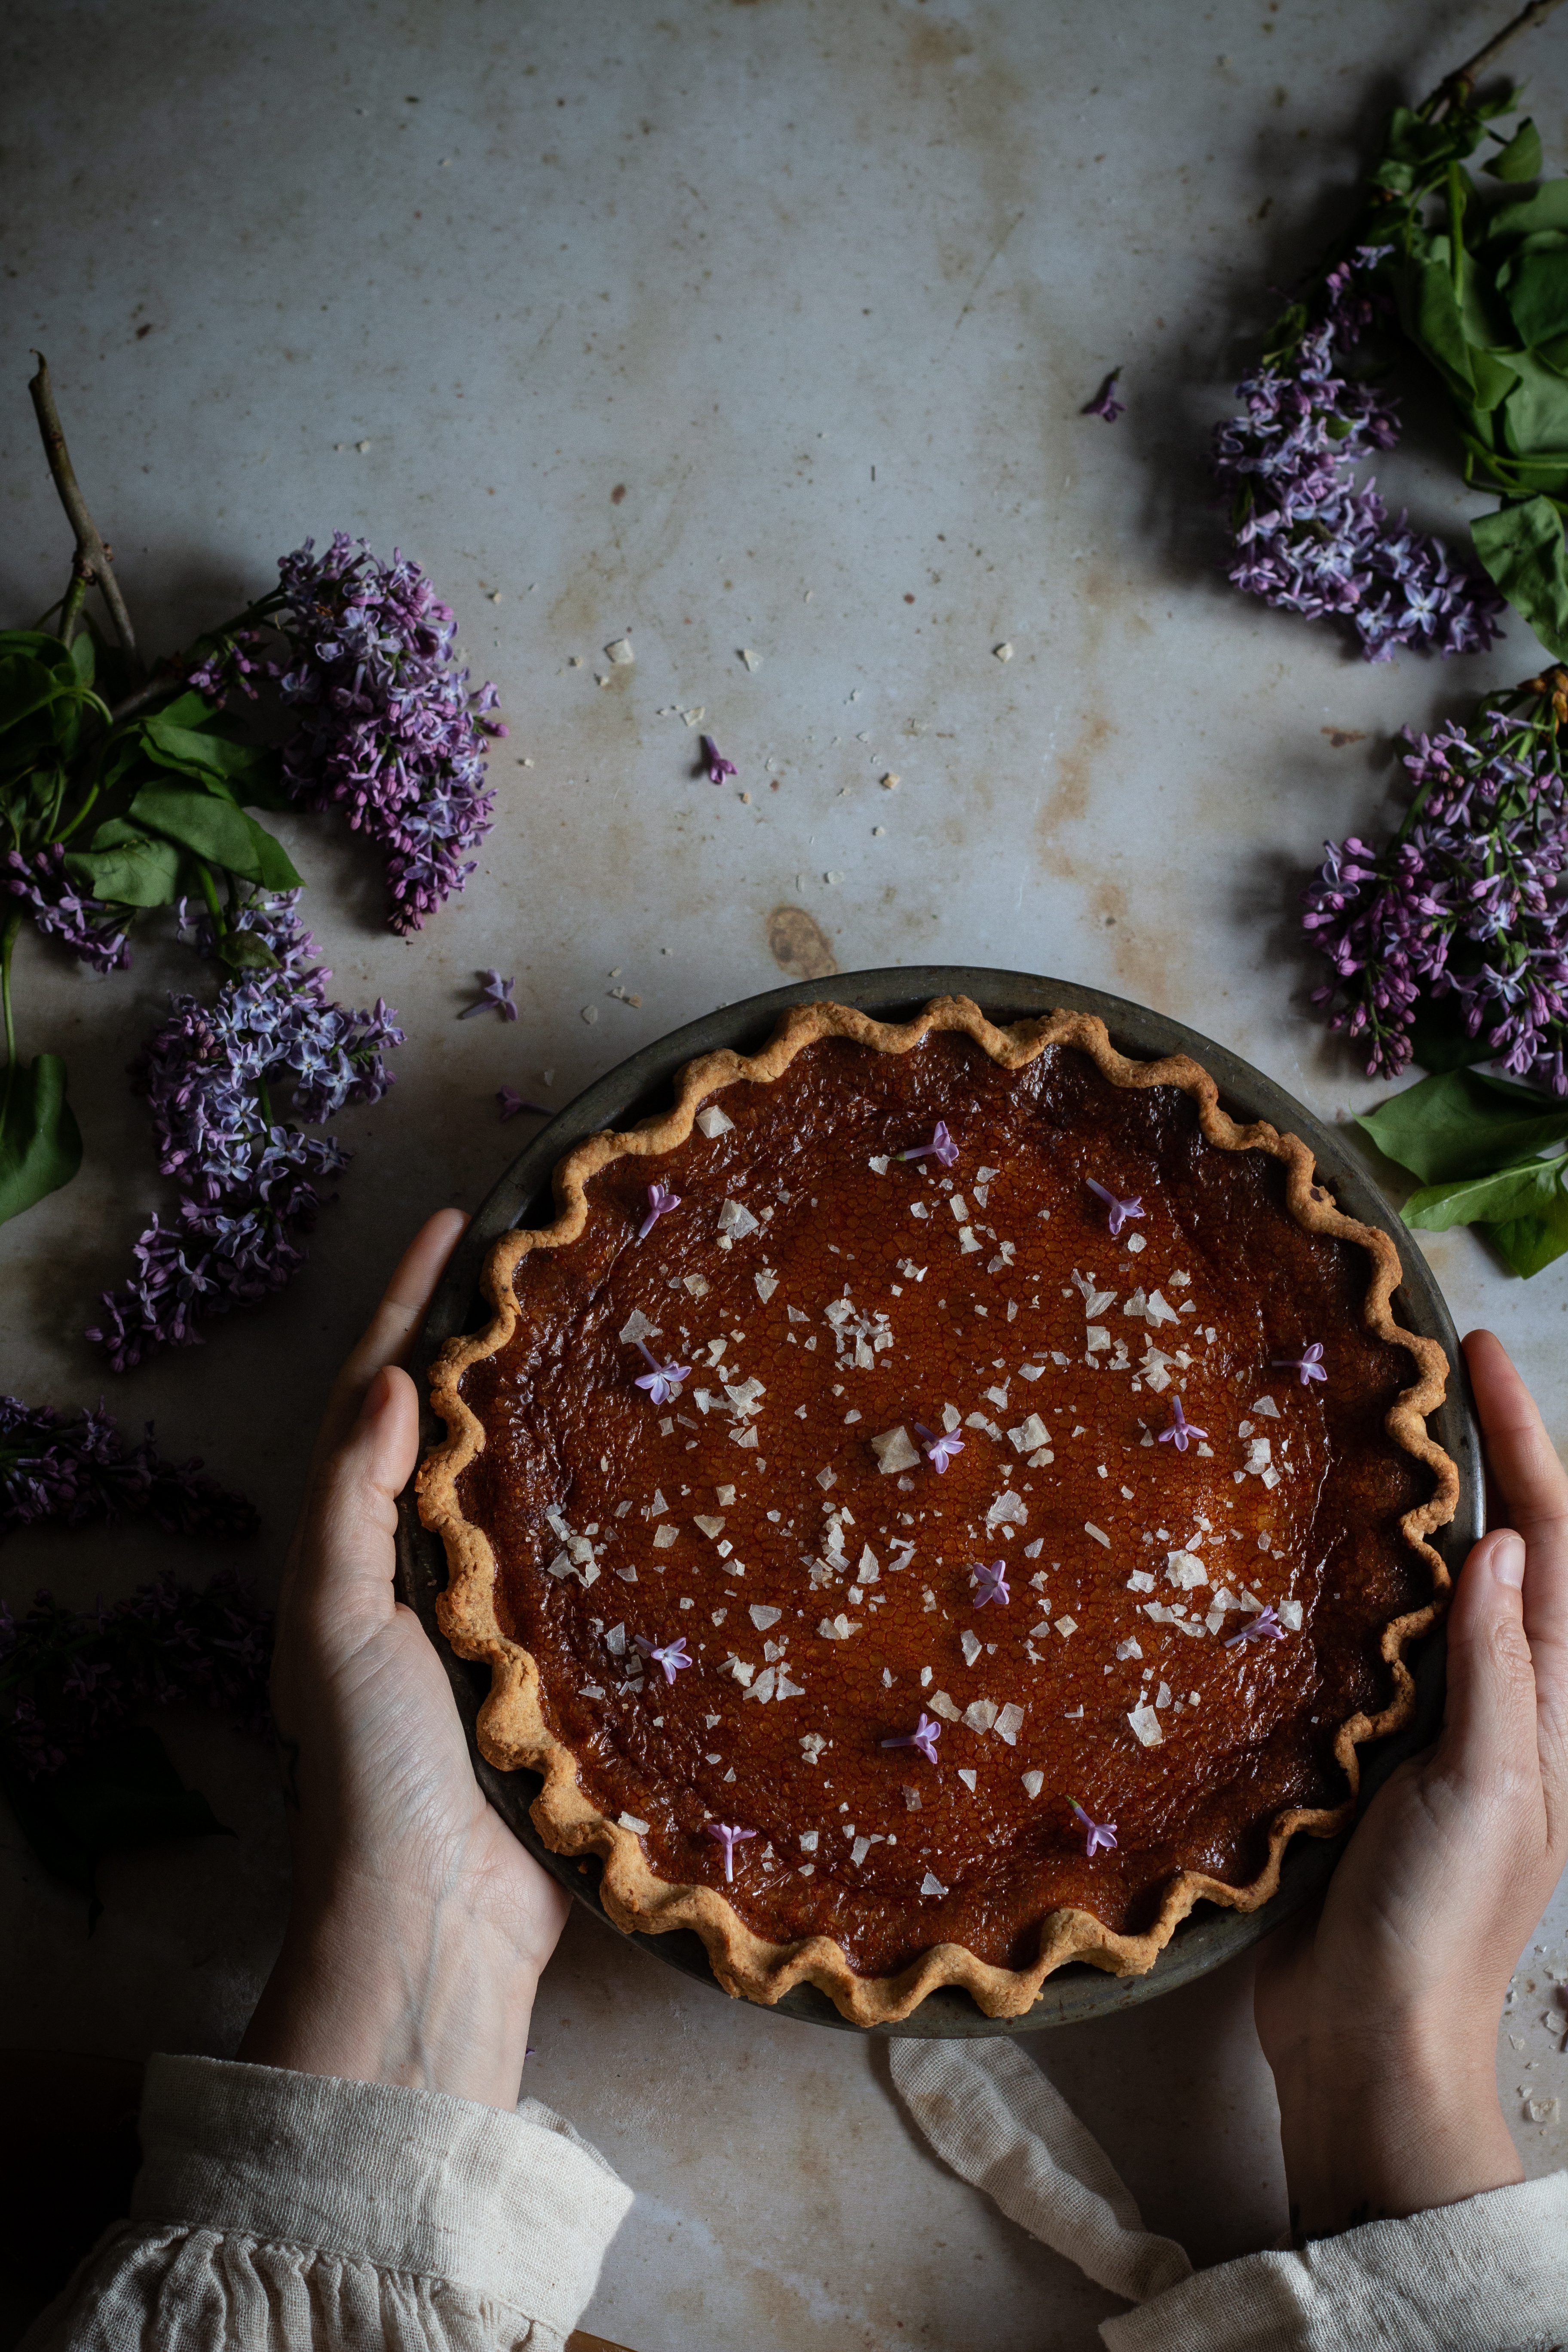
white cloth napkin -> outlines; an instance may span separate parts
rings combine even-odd
[[[1004,2212],[1035,2237],[1078,2264],[1094,2282],[1131,2302],[1142,2303],[1193,2276],[1193,2264],[1179,2243],[1144,2230],[1138,2206],[1104,2151],[1029,2056],[1013,2040],[1001,2037],[961,2042],[896,2038],[891,2043],[891,2071],[896,2088],[935,2150],[956,2173],[990,2195]]]

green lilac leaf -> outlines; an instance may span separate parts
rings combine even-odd
[[[1517,457],[1554,461],[1558,469],[1568,473],[1568,380],[1542,363],[1534,351],[1513,354],[1508,368],[1516,380],[1504,397],[1501,417],[1509,452]],[[1502,363],[1488,355],[1487,365],[1499,367]]]
[[[270,948],[253,930],[232,931],[216,944],[217,959],[232,971],[275,970],[279,968],[279,960]]]
[[[1539,1094],[1523,1098],[1506,1094],[1468,1070],[1428,1076],[1357,1120],[1387,1158],[1412,1171],[1426,1187],[1440,1187],[1514,1169],[1534,1153],[1568,1141],[1568,1103],[1553,1104]]]
[[[1510,138],[1482,167],[1489,175],[1505,182],[1525,182],[1536,180],[1541,174],[1543,161],[1541,136],[1531,118],[1526,118]]]
[[[1531,235],[1498,272],[1498,282],[1522,342],[1528,347],[1568,332],[1568,232],[1559,230]]]
[[[1407,1227],[1441,1231],[1461,1223],[1495,1223],[1541,1213],[1561,1189],[1562,1160],[1505,1169],[1422,1188],[1406,1201],[1401,1213]]]
[[[148,908],[171,904],[180,896],[184,856],[176,843],[149,835],[125,820],[112,819],[99,826],[89,850],[67,854],[66,866],[78,885],[108,903],[136,908]]]
[[[1475,519],[1470,526],[1477,552],[1494,583],[1554,656],[1568,661],[1568,553],[1564,547],[1563,519],[1549,499],[1541,496]]]
[[[226,796],[170,786],[142,787],[131,804],[131,816],[208,861],[272,891],[302,887],[302,881],[280,845]]]
[[[68,1183],[79,1171],[82,1155],[81,1134],[66,1097],[66,1068],[58,1055],[44,1053],[29,1066],[13,1062],[0,1076],[0,1223],[25,1212],[48,1194]]]
[[[96,642],[89,628],[81,627],[69,646],[69,656],[78,682],[88,687],[93,686],[96,669]]]
[[[1568,230],[1568,176],[1545,183],[1531,199],[1500,207],[1487,220],[1483,243],[1488,248],[1508,247],[1536,232],[1551,229]]]
[[[1521,1278],[1530,1278],[1568,1251],[1568,1194],[1559,1189],[1550,1202],[1533,1213],[1514,1219],[1484,1223],[1479,1229]]]

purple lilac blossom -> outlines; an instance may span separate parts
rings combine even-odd
[[[1225,1647],[1234,1649],[1247,1649],[1254,1640],[1279,1640],[1284,1638],[1284,1629],[1273,1606],[1268,1604],[1226,1642]]]
[[[1568,864],[1568,811],[1550,701],[1541,716],[1491,706],[1468,725],[1415,737],[1403,762],[1415,785],[1415,802],[1398,836],[1381,852],[1356,837],[1325,845],[1325,861],[1304,896],[1303,927],[1335,974],[1313,992],[1313,1003],[1330,1010],[1330,1025],[1365,1045],[1369,1076],[1394,1076],[1412,1057],[1410,1026],[1422,996],[1456,998],[1467,1030],[1513,1074],[1568,1094],[1568,907],[1563,885]]]
[[[1414,646],[1443,654],[1486,650],[1496,637],[1504,601],[1479,567],[1458,557],[1441,541],[1392,520],[1372,479],[1356,488],[1354,469],[1375,452],[1396,446],[1397,407],[1384,388],[1343,374],[1342,357],[1392,306],[1373,273],[1388,248],[1363,247],[1329,275],[1314,318],[1289,355],[1264,362],[1237,388],[1247,408],[1216,427],[1213,449],[1215,478],[1230,499],[1231,583],[1277,606],[1311,617],[1336,616],[1350,624],[1368,660],[1387,660],[1398,646]]]
[[[0,1741],[10,1748],[30,1780],[57,1772],[75,1755],[148,1706],[196,1700],[221,1710],[246,1729],[259,1733],[268,1727],[267,1679],[270,1659],[272,1619],[241,1579],[226,1570],[199,1591],[165,1574],[121,1602],[77,1614],[40,1591],[31,1610],[18,1619],[0,1601]]]
[[[921,1710],[915,1730],[908,1735],[884,1738],[879,1743],[883,1749],[895,1749],[911,1747],[917,1748],[926,1761],[934,1766],[937,1761],[936,1748],[942,1734],[942,1723]]]
[[[1186,1422],[1181,1398],[1177,1396],[1172,1399],[1173,1426],[1158,1433],[1159,1444],[1173,1443],[1178,1452],[1184,1453],[1192,1438],[1206,1440],[1208,1432]]]
[[[1118,1238],[1128,1220],[1142,1219],[1147,1213],[1142,1206],[1141,1195],[1121,1200],[1110,1190],[1094,1180],[1089,1179],[1086,1185],[1108,1206],[1108,1231],[1111,1238]]]
[[[647,1391],[651,1401],[657,1407],[680,1397],[682,1381],[689,1376],[692,1368],[673,1363],[661,1364],[643,1341],[636,1342],[650,1368],[649,1372],[636,1379],[634,1385]]]
[[[485,788],[486,738],[508,733],[488,715],[499,699],[493,684],[474,691],[456,658],[454,615],[435,595],[420,567],[395,551],[388,565],[341,531],[320,558],[310,540],[279,564],[289,658],[279,670],[279,691],[300,717],[283,751],[283,782],[301,805],[321,811],[335,804],[386,852],[391,928],[408,934],[467,880],[475,861],[464,858],[489,831],[494,793]]]
[[[1086,1854],[1091,1859],[1100,1849],[1112,1850],[1117,1846],[1116,1824],[1112,1822],[1103,1824],[1095,1822],[1088,1812],[1077,1801],[1072,1802],[1072,1811],[1086,1832]]]
[[[974,1583],[973,1606],[978,1609],[990,1604],[1009,1605],[1011,1597],[1006,1580],[1006,1563],[1000,1559],[988,1566],[976,1566],[972,1572]]]
[[[1299,1359],[1270,1359],[1271,1368],[1290,1370],[1298,1373],[1300,1385],[1306,1386],[1313,1381],[1327,1382],[1328,1375],[1322,1364],[1323,1343],[1313,1342],[1304,1348]]]
[[[14,849],[7,855],[3,878],[5,890],[23,901],[39,930],[104,975],[130,965],[130,942],[122,911],[73,889],[61,844],[53,843],[30,858]]]
[[[548,1117],[552,1115],[546,1108],[525,1098],[515,1089],[508,1086],[504,1086],[496,1091],[499,1119],[502,1124],[521,1112]]]
[[[734,1847],[737,1843],[754,1838],[758,1834],[755,1831],[716,1822],[706,1824],[707,1834],[723,1846],[726,1883],[732,1883],[734,1878]]]
[[[1116,397],[1116,389],[1121,371],[1119,367],[1107,375],[1096,395],[1084,405],[1081,414],[1096,416],[1107,422],[1114,422],[1124,413],[1125,404]]]
[[[659,1218],[680,1206],[680,1197],[657,1180],[647,1188],[647,1213],[637,1233],[637,1239],[640,1242],[651,1232]]]
[[[952,1457],[965,1450],[963,1442],[953,1433],[937,1434],[924,1425],[918,1423],[914,1424],[918,1435],[928,1441],[921,1449],[938,1475],[944,1475]]]
[[[279,1288],[305,1260],[299,1237],[310,1230],[321,1202],[313,1181],[340,1171],[352,1156],[341,1143],[305,1132],[351,1105],[377,1101],[392,1082],[384,1056],[404,1036],[385,1003],[354,1013],[324,999],[330,971],[311,962],[315,945],[296,917],[297,893],[253,898],[230,913],[229,931],[254,934],[276,960],[275,967],[229,978],[210,1003],[185,994],[171,999],[171,1016],[142,1050],[132,1068],[151,1104],[160,1169],[177,1181],[182,1196],[169,1223],[157,1213],[133,1246],[135,1270],[124,1289],[103,1295],[103,1319],[87,1336],[103,1347],[114,1370],[127,1369],[159,1346],[201,1344],[199,1322]],[[214,953],[211,926],[197,925],[197,952]]]
[[[503,977],[497,970],[480,970],[478,975],[483,984],[481,995],[457,1016],[465,1021],[493,1007],[502,1020],[515,1022],[519,1016],[518,1007],[511,999],[516,979],[512,976]]]
[[[738,773],[735,765],[721,754],[712,738],[705,734],[700,737],[700,770],[707,775],[709,781],[715,786],[721,784],[726,776],[732,776]]]
[[[942,1166],[952,1167],[959,1159],[959,1149],[953,1141],[944,1122],[938,1120],[935,1126],[931,1141],[925,1145],[902,1151],[896,1156],[902,1161],[912,1161],[927,1156],[935,1156]]]
[[[656,1646],[639,1635],[635,1637],[635,1644],[644,1657],[661,1667],[668,1685],[673,1685],[679,1671],[691,1666],[694,1663],[686,1653],[686,1636],[680,1636],[667,1645]]]
[[[255,1508],[246,1497],[225,1489],[203,1472],[199,1457],[179,1466],[159,1454],[151,1422],[140,1444],[127,1448],[114,1419],[100,1404],[64,1421],[49,1407],[30,1408],[16,1398],[0,1396],[0,1536],[16,1528],[53,1519],[73,1527],[100,1518],[110,1522],[145,1515],[163,1532],[226,1541],[251,1535],[259,1522]]]

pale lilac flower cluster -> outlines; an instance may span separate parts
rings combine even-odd
[[[5,891],[22,900],[42,935],[54,939],[104,976],[130,964],[130,944],[123,912],[74,888],[65,864],[65,851],[59,843],[52,843],[30,857],[15,849],[8,853],[2,878]]]
[[[351,1105],[377,1101],[392,1081],[384,1055],[404,1037],[386,1004],[354,1013],[324,999],[330,971],[311,963],[314,944],[297,919],[298,893],[257,897],[231,916],[228,929],[255,936],[275,958],[275,967],[228,979],[210,1003],[187,995],[172,999],[171,1016],[141,1054],[133,1072],[151,1101],[161,1171],[176,1179],[184,1196],[171,1223],[156,1215],[132,1248],[137,1268],[124,1290],[103,1294],[104,1320],[86,1336],[104,1347],[115,1370],[124,1370],[160,1345],[198,1344],[200,1321],[280,1287],[304,1261],[298,1237],[310,1231],[321,1201],[313,1180],[337,1172],[351,1156],[339,1142],[305,1132]],[[197,929],[198,950],[212,953],[210,928]]]
[[[300,720],[283,751],[283,781],[302,806],[321,810],[336,805],[386,852],[391,928],[408,934],[464,882],[474,863],[466,857],[489,830],[494,794],[485,789],[486,739],[508,731],[486,715],[499,700],[493,684],[474,691],[453,653],[456,625],[451,611],[436,597],[420,567],[395,551],[389,565],[340,531],[320,558],[311,540],[279,562],[281,608],[276,622],[289,642],[289,659],[278,673],[280,692]]]
[[[1486,650],[1497,636],[1504,601],[1480,569],[1458,558],[1439,540],[1392,520],[1372,480],[1356,488],[1354,468],[1377,451],[1392,448],[1398,438],[1396,404],[1384,388],[1343,374],[1342,357],[1375,322],[1387,303],[1372,275],[1386,249],[1364,247],[1328,276],[1317,311],[1289,354],[1267,361],[1237,388],[1246,410],[1215,428],[1215,477],[1230,499],[1231,583],[1268,604],[1311,617],[1338,616],[1354,629],[1365,659],[1384,660],[1405,645],[1447,654]]]
[[[87,1408],[67,1422],[48,1407],[30,1408],[16,1398],[0,1396],[0,1536],[19,1527],[52,1520],[69,1525],[146,1516],[164,1533],[226,1540],[250,1535],[258,1523],[251,1502],[204,1475],[199,1458],[178,1466],[159,1454],[151,1422],[140,1444],[128,1449],[120,1436],[117,1422],[101,1408]]]
[[[224,1570],[199,1591],[165,1574],[119,1603],[78,1614],[39,1591],[32,1609],[19,1620],[0,1601],[0,1684],[5,1702],[0,1712],[0,1737],[31,1780],[49,1775],[146,1706],[194,1701],[219,1708],[247,1730],[260,1732],[268,1727],[267,1680],[270,1658],[272,1619],[237,1574]]]
[[[1550,706],[1542,721],[1489,707],[1466,730],[1452,725],[1416,740],[1404,763],[1417,785],[1415,801],[1398,837],[1380,853],[1355,837],[1325,845],[1325,861],[1305,896],[1304,929],[1334,967],[1334,978],[1314,992],[1314,1003],[1333,1008],[1331,1025],[1366,1044],[1369,1076],[1394,1076],[1411,1057],[1410,1024],[1421,994],[1460,999],[1466,1029],[1516,1076],[1535,1078],[1568,1095],[1563,1049],[1568,1045],[1568,811]]]

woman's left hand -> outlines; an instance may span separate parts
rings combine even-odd
[[[284,1576],[271,1690],[291,1833],[295,1881],[284,1946],[238,2054],[242,2059],[310,2073],[433,2089],[504,2108],[516,2105],[536,1982],[566,1919],[567,1898],[490,1809],[478,1785],[446,1669],[414,1613],[393,1598],[396,1502],[418,1455],[415,1381],[398,1366],[466,1220],[450,1209],[428,1220],[401,1261],[370,1327],[341,1371],[327,1407]]]

